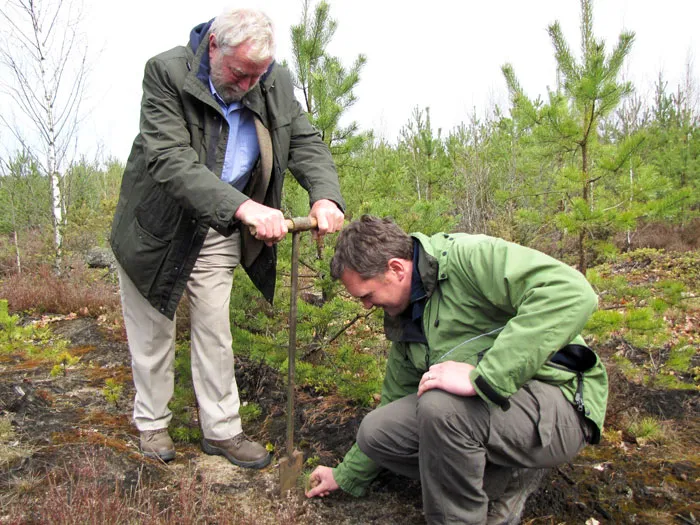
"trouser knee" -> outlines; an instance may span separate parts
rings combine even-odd
[[[454,412],[451,401],[451,395],[442,390],[434,389],[426,392],[419,398],[417,406],[417,417],[420,424],[432,425],[441,420],[447,415]]]
[[[485,431],[488,419],[488,409],[479,398],[459,396],[441,390],[435,389],[426,392],[420,397],[417,406],[417,422],[420,435],[424,437],[431,436],[432,446],[439,445],[439,441],[453,439],[455,432],[464,438],[469,438],[481,442],[486,438]]]
[[[420,436],[423,440],[430,437],[430,447],[439,446],[446,434],[440,430],[445,424],[446,420],[454,411],[452,410],[448,395],[442,390],[431,390],[424,393],[419,399],[417,406],[417,421]]]
[[[363,420],[358,431],[356,441],[360,450],[372,459],[376,461],[377,453],[383,446],[380,439],[381,435],[380,428],[381,422],[379,417],[377,417],[377,411],[373,411],[366,415]]]

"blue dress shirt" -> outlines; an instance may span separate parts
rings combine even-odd
[[[218,94],[210,80],[209,83],[212,94],[222,108],[229,126],[228,140],[224,162],[221,175],[221,179],[229,183],[240,191],[244,189],[250,178],[251,170],[258,158],[260,153],[253,113],[239,102],[233,102],[227,105]]]

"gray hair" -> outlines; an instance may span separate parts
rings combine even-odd
[[[272,21],[267,15],[260,11],[252,9],[227,9],[213,20],[210,31],[215,37],[217,45],[222,48],[223,54],[229,54],[230,49],[247,42],[251,45],[248,56],[253,62],[260,63],[274,57],[275,47],[275,41]]]
[[[344,270],[349,269],[358,273],[362,279],[370,279],[387,271],[389,260],[393,258],[412,260],[413,254],[413,239],[389,218],[380,218],[369,215],[363,215],[360,219],[353,222],[343,228],[338,237],[333,258],[330,266],[332,278],[336,280],[340,278]]]

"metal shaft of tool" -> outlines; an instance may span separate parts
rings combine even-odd
[[[291,288],[289,322],[288,374],[287,415],[287,453],[291,458],[294,448],[293,440],[294,430],[294,390],[296,342],[297,300],[299,255],[299,241],[300,231],[293,231],[292,236]]]

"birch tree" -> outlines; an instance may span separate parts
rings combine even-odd
[[[20,114],[9,116],[4,110],[0,118],[19,142],[41,160],[41,172],[50,180],[54,247],[56,268],[60,267],[62,247],[62,230],[65,225],[65,206],[62,194],[62,175],[67,163],[67,153],[77,140],[77,130],[87,74],[87,42],[80,30],[82,6],[67,0],[9,0],[0,9],[2,44],[0,51],[0,65],[5,70],[0,81],[0,86]]]

